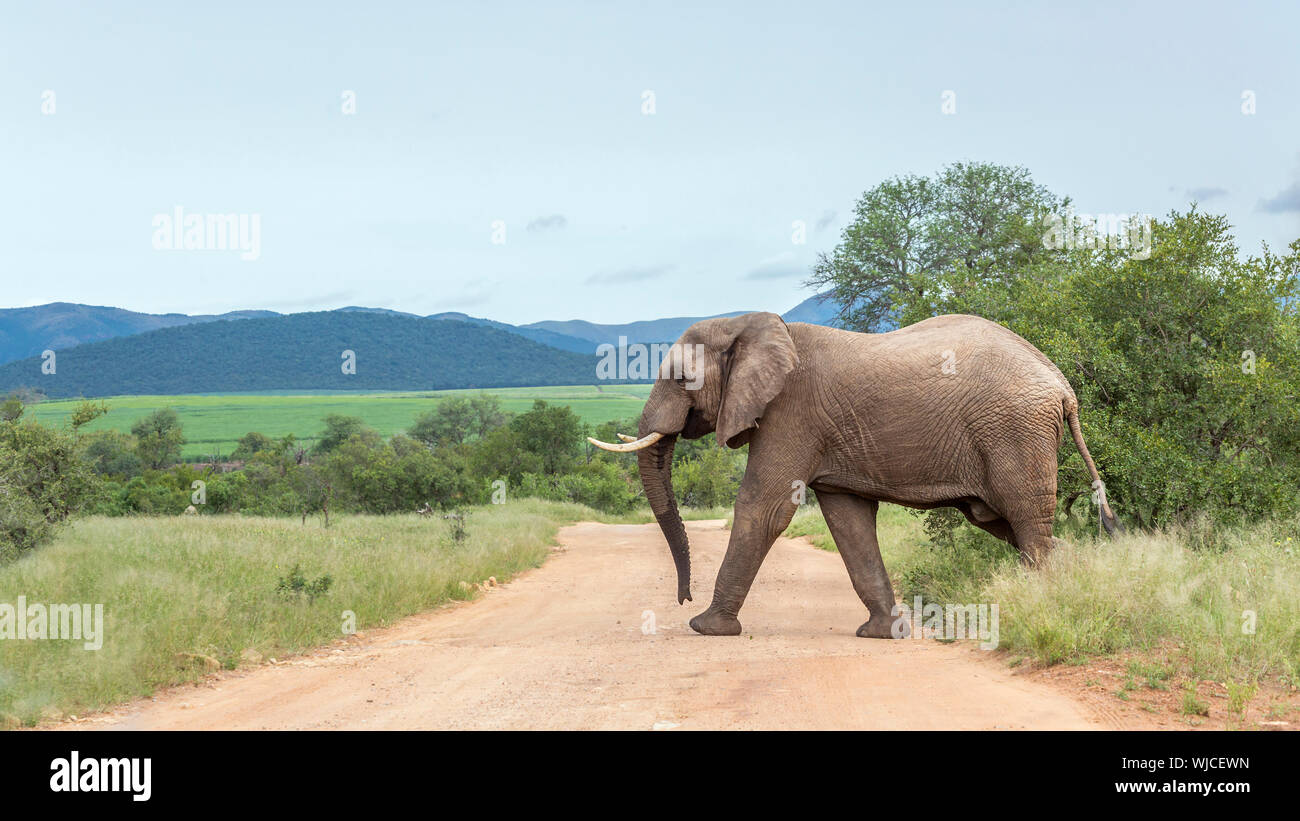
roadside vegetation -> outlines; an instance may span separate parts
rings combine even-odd
[[[435,515],[347,515],[335,518],[327,529],[317,519],[304,526],[295,518],[250,516],[178,517],[85,517],[67,526],[51,544],[0,567],[0,601],[13,605],[20,594],[30,603],[102,603],[106,637],[100,650],[85,650],[81,641],[0,641],[0,727],[13,727],[95,711],[153,692],[157,687],[194,680],[214,671],[282,658],[346,638],[345,627],[366,630],[448,602],[473,598],[484,585],[501,583],[544,562],[560,525],[582,519],[626,524],[651,521],[645,511],[611,516],[576,504],[525,499],[463,510],[463,536],[456,538],[457,522]]]
[[[17,556],[52,538],[56,528],[74,514],[107,516],[217,514],[319,518],[327,527],[338,514],[380,514],[445,511],[520,498],[536,498],[583,504],[608,514],[628,513],[644,504],[634,454],[609,453],[586,444],[587,434],[613,440],[618,432],[636,430],[636,418],[591,425],[566,406],[535,399],[523,414],[506,411],[497,395],[454,395],[427,403],[402,432],[385,437],[357,416],[330,413],[310,443],[251,430],[239,438],[229,462],[200,464],[179,462],[186,437],[179,415],[167,407],[137,418],[128,432],[90,427],[113,410],[108,402],[81,402],[58,428],[27,418],[23,402],[11,397],[0,410],[0,496],[0,558]],[[745,453],[720,450],[711,436],[681,446],[675,456],[678,502],[684,507],[709,508],[732,503],[744,468]]]
[[[1095,659],[1112,659],[1127,673],[1114,694],[1126,702],[1134,689],[1187,692],[1192,700],[1175,704],[1183,719],[1196,722],[1204,703],[1195,692],[1202,681],[1248,702],[1257,695],[1295,694],[1300,678],[1300,519],[1272,520],[1252,526],[1228,526],[1209,531],[1202,526],[1170,526],[1154,532],[1131,531],[1113,540],[1095,534],[1096,524],[1058,520],[1058,545],[1041,568],[1024,568],[1013,548],[985,533],[948,521],[944,527],[896,506],[881,505],[878,523],[882,553],[900,602],[912,610],[917,596],[925,603],[998,604],[1001,652],[1012,666],[1027,660],[1039,666],[1092,664]],[[808,537],[818,548],[836,550],[819,508],[812,504],[799,511],[785,535]],[[1246,703],[1228,712],[1244,715]]]
[[[250,431],[239,440],[235,465],[196,465],[176,462],[185,437],[178,415],[165,407],[136,419],[128,433],[86,428],[112,409],[107,403],[83,402],[57,427],[27,419],[17,397],[0,404],[0,604],[16,609],[20,595],[31,604],[102,604],[107,638],[100,649],[88,652],[79,641],[0,640],[0,728],[95,710],[221,669],[299,652],[343,637],[346,610],[359,630],[474,594],[478,585],[500,583],[543,561],[560,524],[571,521],[648,522],[633,454],[611,454],[585,445],[588,431],[608,440],[637,426],[634,419],[590,427],[569,408],[537,400],[522,414],[505,411],[496,396],[458,395],[427,404],[402,433],[385,438],[357,417],[331,414],[311,445]],[[679,501],[686,518],[721,517],[734,498],[745,454],[718,450],[711,437],[678,449]]]

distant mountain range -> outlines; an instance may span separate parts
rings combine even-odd
[[[174,394],[287,390],[426,390],[593,383],[597,357],[556,349],[501,330],[468,323],[373,312],[333,311],[176,326],[87,344],[56,352],[54,374],[43,373],[41,356],[0,365],[0,395],[21,388],[34,388],[51,398],[140,394]],[[354,356],[355,373],[348,373],[343,366]]]
[[[350,306],[332,311],[282,315],[272,311],[237,311],[219,315],[143,314],[117,308],[55,303],[36,307],[0,310],[0,395],[21,388],[34,388],[51,397],[287,390],[422,390],[592,383],[594,377],[597,345],[626,337],[629,343],[672,342],[691,324],[707,317],[677,317],[606,326],[580,320],[535,322],[522,327],[450,311],[425,317],[387,309]],[[835,305],[813,296],[782,316],[791,321],[834,324]],[[356,374],[343,374],[341,356],[346,349],[356,352]],[[41,353],[55,351],[55,373],[43,373]]]
[[[0,309],[0,364],[27,357],[39,355],[44,350],[62,350],[86,343],[146,332],[162,328],[227,319],[240,319],[279,316],[275,312],[254,310],[238,311],[218,315],[146,314],[115,308],[58,302],[34,307]]]

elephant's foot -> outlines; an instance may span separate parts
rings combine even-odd
[[[698,633],[705,635],[739,635],[741,631],[741,624],[735,616],[726,614],[711,608],[693,618],[690,622],[690,627]]]
[[[911,637],[911,622],[903,615],[895,619],[886,617],[874,618],[862,624],[856,632],[856,636],[866,638],[898,639]]]

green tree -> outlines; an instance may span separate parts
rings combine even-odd
[[[841,309],[840,320],[844,327],[869,332],[885,330],[943,312],[938,306],[953,288],[960,290],[970,284],[1000,283],[1005,285],[1046,252],[1042,242],[1042,219],[1066,203],[1033,181],[1026,169],[985,163],[956,163],[942,170],[934,179],[911,175],[886,180],[865,193],[855,207],[854,219],[833,251],[821,254],[806,285],[830,292]]]
[[[109,412],[109,406],[104,402],[82,401],[74,409],[69,420],[69,425],[74,432],[78,432],[83,427]]]
[[[88,505],[100,486],[88,463],[81,458],[76,438],[68,432],[43,426],[33,421],[23,422],[0,422],[0,559],[12,558],[22,551],[33,548],[50,537],[54,527]]]
[[[1081,250],[1062,255],[1056,277],[1041,279],[1008,295],[970,294],[972,305],[990,306],[995,300],[1019,302],[1002,312],[1007,324],[1050,356],[1070,380],[1081,402],[1083,430],[1107,484],[1110,499],[1142,525],[1157,526],[1205,515],[1225,521],[1296,512],[1300,472],[1300,346],[1296,310],[1300,290],[1300,240],[1284,255],[1269,253],[1241,258],[1226,218],[1190,210],[1154,222],[1151,258],[1143,260],[1116,249]],[[1087,485],[1086,471],[1072,448],[1063,455],[1063,487]]]
[[[25,407],[22,401],[16,397],[11,396],[0,403],[0,422],[16,422],[24,413]]]
[[[161,469],[180,460],[182,446],[185,440],[178,416],[172,408],[157,410],[136,422],[130,430],[136,439],[137,454],[145,466],[152,469]]]
[[[257,432],[248,432],[238,440],[235,448],[230,457],[231,461],[246,461],[259,452],[276,450],[276,441],[264,434]]]
[[[440,401],[434,408],[419,415],[408,431],[408,435],[430,447],[446,444],[461,444],[471,435],[476,418],[473,407],[468,399],[461,397],[452,397]]]
[[[321,454],[330,452],[338,447],[355,435],[367,435],[378,436],[373,431],[366,427],[363,420],[359,417],[340,414],[329,414],[324,418],[325,428],[318,436],[312,454]]]
[[[517,436],[521,447],[541,459],[542,471],[547,474],[558,474],[574,463],[578,457],[582,425],[576,414],[568,406],[551,406],[543,400],[535,400],[532,409],[512,420],[510,426]]]
[[[499,397],[485,393],[481,393],[470,399],[470,405],[475,417],[472,431],[474,435],[480,439],[492,431],[509,423],[511,419],[511,414],[502,409]]]
[[[493,430],[502,426],[508,421],[506,413],[501,409],[498,397],[488,394],[481,394],[471,398],[453,397],[442,400],[434,408],[419,415],[407,432],[409,436],[431,447],[448,444],[461,444],[472,439],[480,439]]]
[[[97,474],[128,477],[140,474],[143,464],[138,454],[136,440],[128,434],[113,430],[103,430],[90,433],[82,440],[83,456]]]

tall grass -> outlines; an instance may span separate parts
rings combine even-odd
[[[1179,529],[1157,534],[1129,534],[1112,542],[1094,539],[1063,543],[1037,572],[1005,567],[983,586],[982,594],[1001,605],[1003,645],[1049,664],[1130,649],[1148,651],[1169,646],[1192,677],[1220,680],[1252,681],[1275,675],[1291,686],[1300,685],[1300,559],[1295,552],[1297,523],[1290,521],[1229,530],[1216,539],[1218,549],[1192,549],[1196,536]]]
[[[247,649],[267,658],[295,653],[343,637],[344,611],[354,612],[357,628],[381,625],[434,606],[475,595],[460,583],[502,580],[542,563],[561,523],[586,519],[626,522],[649,521],[646,512],[611,518],[578,505],[520,499],[505,505],[470,509],[466,540],[452,539],[447,520],[415,516],[338,516],[327,529],[314,520],[228,516],[137,518],[90,518],[74,522],[53,543],[0,568],[0,601],[14,606],[21,594],[30,603],[103,603],[106,636],[101,650],[88,651],[76,640],[0,640],[0,725],[31,724],[44,715],[90,711],[204,675],[204,656],[233,669]],[[276,589],[297,565],[308,580],[330,575],[333,585],[320,597],[288,596]]]
[[[1059,527],[1057,547],[1042,566],[1031,570],[1021,565],[1013,549],[981,531],[964,525],[947,544],[927,540],[918,518],[883,504],[878,522],[882,553],[899,597],[910,605],[914,596],[944,604],[998,603],[1001,647],[1048,665],[1127,651],[1171,656],[1187,675],[1223,681],[1254,681],[1273,675],[1292,688],[1300,683],[1300,520],[1264,522],[1247,527],[1209,527],[1203,521],[1157,533],[1131,533],[1114,540],[1095,537],[1087,527]],[[786,535],[809,535],[818,546],[835,548],[819,511],[812,507],[797,515]]]

